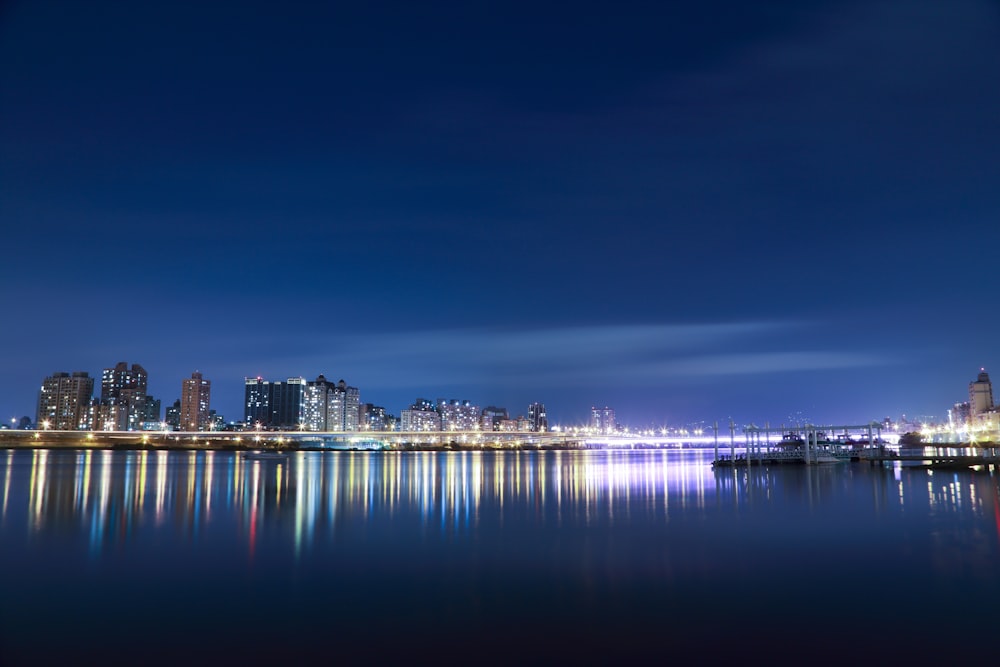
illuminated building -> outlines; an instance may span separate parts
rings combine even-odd
[[[271,416],[270,402],[271,398],[271,383],[263,380],[260,376],[255,378],[245,378],[245,393],[244,410],[245,422],[250,428],[257,424],[265,426],[270,422]]]
[[[328,413],[328,421],[332,428],[329,430],[350,431],[357,431],[360,402],[359,388],[348,386],[342,378],[336,385],[331,406]]]
[[[546,411],[543,404],[535,402],[528,406],[528,412],[529,430],[535,432],[544,432],[548,430],[548,424]]]
[[[492,406],[482,409],[481,418],[481,426],[484,431],[496,431],[500,430],[500,422],[509,419],[509,415],[506,408]]]
[[[164,422],[170,430],[180,430],[180,400],[178,399],[169,407],[165,411]]]
[[[210,429],[210,400],[211,382],[203,378],[201,372],[194,372],[189,379],[183,380],[180,403],[180,419],[181,429],[187,431],[200,431]]]
[[[244,417],[248,428],[260,427],[274,429],[306,429],[314,431],[354,431],[358,429],[360,394],[358,388],[349,386],[342,380],[334,385],[321,375],[314,381],[306,381],[303,377],[289,378],[283,382],[269,382],[260,378],[245,378]]]
[[[441,417],[430,400],[419,398],[410,407],[401,412],[401,431],[439,431],[441,428]]]
[[[112,398],[107,400],[93,399],[88,408],[86,419],[86,428],[95,431],[124,431],[129,430],[129,415],[128,406],[117,401],[117,399]]]
[[[72,373],[55,373],[43,380],[39,396],[36,423],[38,428],[50,428],[60,430],[75,430],[86,428],[88,409],[94,387],[94,380],[85,372],[76,372]]]
[[[375,405],[370,403],[364,403],[359,408],[359,429],[370,431],[393,431],[395,424],[395,420],[392,415],[386,412],[384,407]]]
[[[606,406],[603,408],[592,407],[591,414],[591,427],[596,433],[607,434],[614,433],[617,429],[615,411]]]
[[[315,381],[309,382],[303,390],[303,422],[305,430],[316,431],[357,431],[359,423],[360,395],[358,388],[348,386],[343,379],[336,384],[326,380],[321,374]]]
[[[115,367],[103,369],[101,385],[101,403],[108,406],[104,412],[119,414],[121,410],[116,406],[124,406],[126,416],[124,422],[115,417],[116,427],[112,430],[139,430],[146,410],[148,373],[138,364],[129,365],[125,362],[119,362]]]
[[[971,413],[973,417],[980,414],[985,413],[992,409],[994,405],[993,398],[992,385],[988,373],[983,368],[975,381],[969,383],[969,401]]]
[[[441,430],[447,431],[452,430],[460,430],[467,431],[476,430],[479,424],[480,408],[467,400],[460,401],[455,399],[447,400],[438,398],[437,408],[441,421]]]

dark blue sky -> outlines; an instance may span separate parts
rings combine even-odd
[[[522,412],[529,401],[544,401],[556,422],[580,422],[592,404],[610,404],[632,424],[721,420],[778,421],[797,413],[819,422],[856,422],[898,413],[939,415],[964,396],[979,367],[998,368],[997,247],[1000,198],[1000,4],[990,1],[741,2],[413,3],[13,2],[0,7],[0,219],[3,231],[0,411],[32,415],[41,378],[55,371],[99,370],[125,359],[148,368],[152,393],[170,403],[196,368],[213,381],[213,408],[239,418],[244,375],[342,377],[361,389],[363,399],[397,412],[417,396],[465,398]]]

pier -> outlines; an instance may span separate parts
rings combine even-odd
[[[729,452],[720,454],[717,427],[716,431],[713,466],[719,468],[793,464],[808,465],[849,462],[867,462],[873,465],[898,462],[919,464],[928,468],[961,469],[976,466],[1000,467],[1000,447],[947,444],[934,444],[905,447],[889,446],[882,438],[880,423],[874,422],[868,424],[789,427],[772,428],[768,426],[761,428],[751,424],[743,429],[743,442],[737,447],[735,436],[735,427],[731,422]]]

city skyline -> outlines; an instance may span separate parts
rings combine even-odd
[[[136,360],[150,371],[150,392],[168,404],[193,369],[213,380],[212,406],[226,416],[239,414],[239,377],[344,377],[376,403],[397,411],[424,393],[515,407],[542,400],[551,415],[586,420],[590,407],[610,405],[625,424],[780,420],[799,413],[818,423],[846,423],[904,413],[944,416],[979,367],[997,368],[1000,313],[989,307],[1000,193],[1000,88],[1000,11],[986,0],[841,2],[815,0],[786,6],[718,0],[700,3],[581,2],[570,11],[541,3],[288,5],[249,1],[236,8],[157,0],[144,3],[9,2],[0,9],[0,215],[5,232],[0,284],[9,324],[0,330],[0,407],[6,420],[34,413],[38,382],[53,372],[94,371],[117,359]]]
[[[244,393],[240,409],[227,417],[208,405],[212,381],[196,371],[182,381],[180,396],[165,413],[160,412],[161,399],[147,391],[148,373],[140,364],[121,362],[102,371],[100,398],[94,392],[95,383],[88,371],[57,371],[43,379],[38,395],[35,428],[53,428],[61,430],[145,430],[152,423],[186,431],[219,430],[225,425],[318,431],[395,430],[472,430],[480,421],[484,430],[546,431],[550,422],[544,403],[530,402],[524,411],[440,396],[434,401],[419,397],[407,407],[386,407],[362,400],[359,388],[347,385],[344,379],[332,383],[322,373],[313,381],[301,376],[270,380],[260,376],[243,378]],[[975,378],[968,383],[968,400],[942,406],[939,414],[906,413],[858,418],[854,422],[896,421],[912,425],[940,425],[956,429],[965,424],[997,431],[1000,406],[994,403],[991,380],[985,368],[980,368]],[[551,420],[554,428],[589,426],[598,432],[609,433],[618,427],[640,429],[679,429],[710,424],[713,418],[636,422],[617,419],[614,406],[591,404],[588,416],[569,415]],[[825,423],[798,411],[772,422],[788,426]],[[23,428],[29,415],[12,415],[9,427]],[[434,426],[423,417],[423,412],[434,412]],[[749,424],[730,417],[717,423]],[[491,428],[486,416],[495,414]],[[496,419],[510,423],[499,428]]]

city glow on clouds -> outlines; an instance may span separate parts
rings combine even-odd
[[[485,376],[495,382],[526,383],[536,386],[566,386],[600,378],[605,382],[646,384],[689,380],[694,377],[855,368],[889,364],[889,358],[863,352],[828,350],[786,350],[782,335],[803,325],[783,323],[730,323],[726,324],[680,325],[590,326],[527,330],[489,329],[423,331],[339,338],[328,348],[297,360],[283,360],[296,366],[337,369],[369,387],[431,387],[441,385],[481,384]]]

